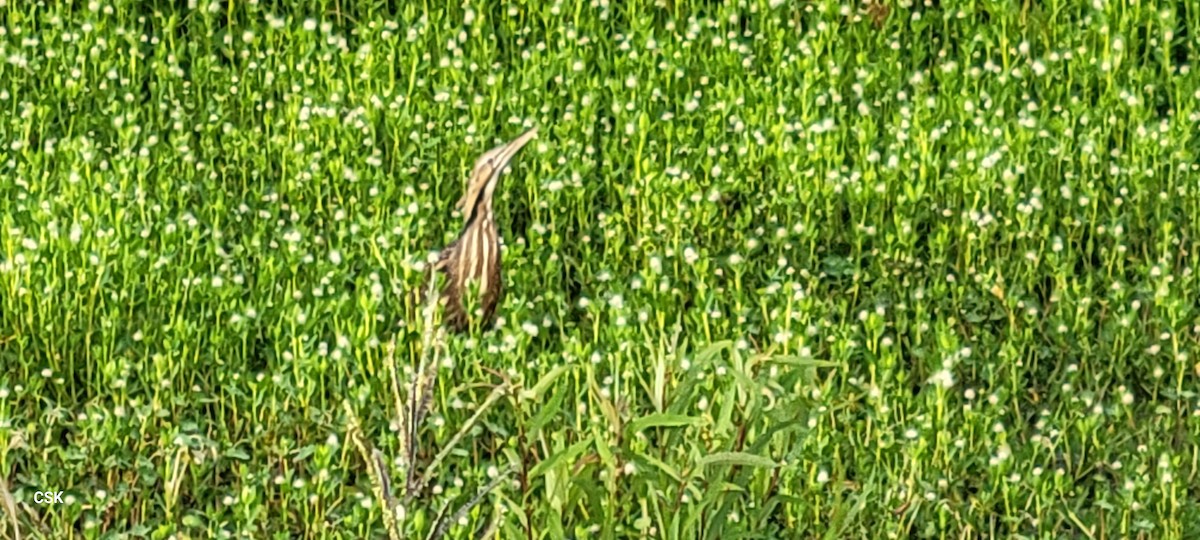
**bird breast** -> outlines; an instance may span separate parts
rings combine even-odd
[[[467,229],[458,250],[456,275],[459,279],[460,290],[465,289],[467,280],[476,282],[480,292],[486,292],[497,286],[500,254],[500,247],[497,233],[485,214],[480,221]]]

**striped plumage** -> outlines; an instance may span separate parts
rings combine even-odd
[[[499,301],[502,288],[500,246],[498,234],[492,212],[488,211],[469,223],[456,240],[442,250],[438,260],[434,265],[434,270],[444,273],[446,281],[440,295],[445,306],[444,322],[448,327],[461,332],[468,328],[470,320],[467,315],[464,299],[471,281],[476,283],[479,295],[478,304],[483,310],[480,320],[491,321]]]
[[[442,250],[432,269],[445,275],[446,281],[440,295],[444,307],[444,324],[453,330],[461,332],[469,328],[472,318],[466,309],[464,297],[473,282],[478,288],[478,306],[482,308],[481,325],[492,320],[502,292],[500,241],[492,201],[501,175],[513,158],[538,132],[533,128],[510,142],[488,151],[476,161],[465,194],[456,205],[463,213],[465,225],[458,237]]]

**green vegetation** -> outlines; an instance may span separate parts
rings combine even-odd
[[[698,538],[1195,538],[1200,532],[1200,305],[1200,164],[1199,9],[1184,1],[846,3],[770,0],[609,0],[218,2],[0,0],[0,480],[0,538],[386,538],[379,461],[402,511],[391,515],[405,538],[427,538],[441,522],[448,538]],[[414,302],[429,254],[453,239],[462,221],[451,209],[478,154],[534,125],[541,133],[516,161],[497,199],[507,290],[493,331],[441,337]],[[410,442],[403,416],[423,357],[430,405]],[[64,505],[37,505],[34,492],[62,490]]]

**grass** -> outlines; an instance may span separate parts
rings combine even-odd
[[[0,456],[0,538],[432,538],[585,538],[1195,538],[1200,533],[1199,484],[1200,198],[1200,79],[1190,65],[1200,51],[1200,10],[1172,1],[847,3],[766,1],[259,2],[60,2],[0,0]],[[458,337],[439,334],[413,301],[430,253],[452,240],[462,222],[451,211],[476,155],[534,125],[541,130],[498,190],[507,292],[493,330]],[[64,504],[37,504],[37,491],[63,491]]]

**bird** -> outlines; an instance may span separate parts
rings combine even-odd
[[[464,297],[472,284],[477,285],[479,305],[482,311],[479,321],[482,325],[492,321],[499,303],[503,286],[501,268],[500,238],[495,219],[493,200],[501,176],[513,159],[538,134],[538,127],[533,127],[511,141],[488,150],[476,160],[469,178],[466,191],[454,207],[462,212],[465,225],[456,239],[440,251],[430,270],[442,274],[446,278],[438,299],[444,307],[443,325],[459,334],[469,330],[472,320],[464,303]],[[431,271],[429,279],[434,277]]]

